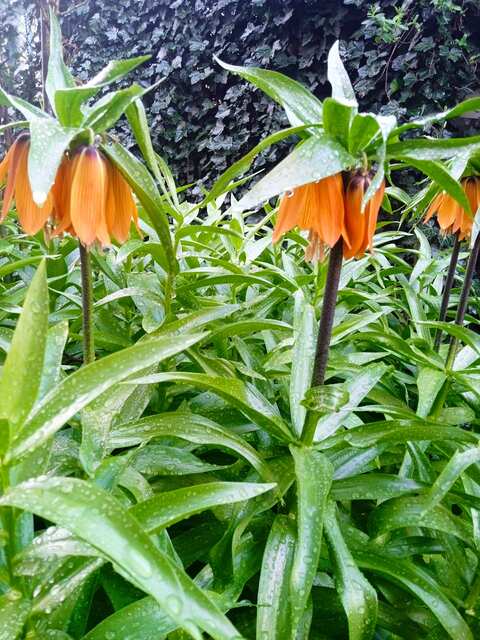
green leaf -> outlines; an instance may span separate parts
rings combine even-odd
[[[173,274],[179,269],[174,253],[168,220],[159,192],[152,177],[142,163],[119,143],[112,143],[101,148],[120,170],[126,180],[130,185],[144,207],[153,226],[164,248],[171,271]]]
[[[356,552],[354,558],[360,567],[378,574],[404,587],[419,598],[439,621],[453,640],[473,640],[473,636],[469,628],[454,606],[444,594],[435,580],[424,570],[412,563],[398,558],[391,560],[372,553]]]
[[[424,499],[424,507],[425,513],[434,507],[439,504],[452,487],[461,474],[472,465],[480,461],[480,446],[464,451],[456,451],[441,472]]]
[[[112,127],[124,113],[130,104],[151,89],[146,89],[137,84],[134,84],[127,88],[112,92],[100,100],[89,110],[82,126],[90,127],[98,134],[102,133]]]
[[[103,620],[85,635],[81,640],[106,640],[110,638],[115,639],[117,635],[120,639],[128,628],[128,640],[153,640],[159,638],[165,638],[168,633],[174,632],[177,626],[158,604],[156,600],[150,597],[144,597],[120,609]]]
[[[75,86],[75,81],[69,70],[64,63],[63,56],[62,35],[60,25],[52,7],[49,7],[50,23],[50,39],[48,69],[45,85],[45,89],[51,105],[55,110],[55,93],[57,89],[71,88]]]
[[[351,154],[355,155],[364,150],[374,139],[380,131],[380,127],[377,119],[375,115],[367,113],[368,114],[356,114],[353,118],[350,129],[348,141],[348,149]]]
[[[169,193],[167,183],[163,176],[159,166],[160,157],[155,152],[152,143],[149,130],[145,108],[140,98],[137,98],[124,110],[140,150],[155,178],[159,184],[164,195],[170,197],[172,194]],[[174,218],[178,219],[178,213],[172,204],[168,211]],[[175,186],[173,183],[173,197],[178,202]]]
[[[377,619],[377,598],[376,591],[359,570],[342,535],[336,516],[334,503],[330,502],[325,512],[325,532],[328,545],[330,549],[334,567],[337,588],[348,620],[349,634],[349,640],[370,640],[374,637]]]
[[[126,578],[155,598],[163,610],[181,627],[198,638],[198,626],[217,640],[228,640],[239,635],[235,628],[213,603],[169,557],[157,547],[136,521],[113,497],[96,486],[79,479],[50,477],[31,481],[12,489],[0,499],[0,504],[14,506],[37,514],[68,529],[100,551],[104,558],[114,563]]]
[[[91,98],[96,95],[101,87],[75,86],[70,88],[57,89],[55,93],[55,111],[60,124],[66,127],[81,127],[85,118],[85,114],[82,109],[82,105]]]
[[[339,41],[337,40],[329,50],[327,64],[327,76],[332,88],[332,97],[336,100],[346,105],[356,107],[357,103],[353,87],[339,54]]]
[[[344,390],[348,397],[348,402],[335,413],[321,417],[317,424],[315,436],[315,441],[320,441],[334,433],[345,421],[348,416],[370,392],[380,380],[387,370],[387,366],[382,363],[374,363],[363,368],[360,373],[344,383]]]
[[[292,520],[282,515],[277,515],[270,530],[264,552],[258,590],[257,603],[256,637],[265,640],[290,640],[291,636],[289,597],[290,576],[295,548],[295,531]]]
[[[65,320],[51,327],[48,331],[46,340],[44,364],[40,384],[38,395],[39,399],[43,398],[60,380],[63,353],[68,337],[68,323]]]
[[[262,494],[275,488],[276,484],[259,484],[244,482],[211,482],[204,484],[200,484],[158,494],[134,506],[130,511],[140,523],[145,530],[150,533],[157,532],[195,514],[216,506],[244,501]]]
[[[472,214],[469,201],[463,189],[457,180],[451,176],[448,170],[440,163],[433,161],[414,158],[410,157],[406,158],[399,156],[398,159],[415,168],[422,172],[437,183],[441,189],[445,191],[455,199],[460,205],[464,209],[469,213]]]
[[[303,292],[299,290],[295,295],[294,336],[294,346],[292,354],[292,367],[290,381],[290,410],[293,428],[297,436],[301,436],[306,413],[306,409],[302,404],[305,394],[310,387],[315,353],[317,330],[317,325],[314,308],[305,299]]]
[[[436,398],[446,379],[446,375],[443,371],[434,369],[427,367],[423,367],[419,369],[417,378],[418,400],[416,413],[419,417],[426,418],[430,413]]]
[[[122,60],[112,60],[98,73],[90,80],[88,82],[85,86],[90,87],[103,87],[122,78],[137,67],[150,59],[150,54]]]
[[[479,438],[476,434],[454,427],[449,427],[442,424],[427,423],[413,420],[390,420],[377,423],[370,423],[366,425],[354,428],[341,436],[354,447],[366,448],[381,443],[396,443],[427,440],[435,441],[450,440],[457,442],[478,444]],[[320,444],[327,446],[328,440]]]
[[[349,146],[349,135],[350,125],[354,116],[354,107],[342,103],[332,98],[326,98],[323,105],[324,128],[326,133],[341,144],[346,148]]]
[[[249,169],[253,161],[257,156],[260,153],[271,146],[293,135],[298,135],[306,131],[307,127],[305,124],[300,126],[287,128],[269,135],[238,161],[231,165],[216,181],[201,204],[202,207],[214,201],[227,191],[230,184],[235,178],[246,173]]]
[[[387,153],[389,158],[403,158],[403,161],[407,161],[407,159],[432,161],[453,158],[460,154],[477,152],[480,148],[480,136],[473,136],[465,138],[425,139],[424,138],[408,140],[393,143],[387,146]]]
[[[177,371],[168,372],[155,374],[134,380],[134,384],[156,384],[166,382],[183,382],[214,393],[225,399],[228,403],[237,408],[259,426],[270,432],[280,439],[288,441],[292,439],[292,435],[280,415],[277,409],[266,400],[253,384],[234,378],[225,378],[210,376],[205,374]]]
[[[310,388],[307,392],[303,404],[309,409],[315,411],[321,414],[327,414],[339,412],[349,401],[349,395],[343,384],[330,384],[328,385],[322,385]]]
[[[425,489],[425,484],[409,478],[405,478],[395,475],[379,473],[375,472],[366,474],[358,475],[333,481],[330,496],[333,499],[338,501],[361,500],[383,500],[411,493],[417,493]]]
[[[480,110],[480,98],[476,97],[464,100],[454,107],[441,112],[420,118],[416,118],[398,127],[394,133],[397,136],[407,130],[415,128],[422,128],[429,124],[459,117],[466,113]]]
[[[369,529],[372,537],[378,537],[388,532],[409,527],[423,527],[455,536],[462,540],[469,546],[473,546],[472,531],[471,525],[464,520],[453,515],[450,510],[440,505],[430,508],[427,514],[426,509],[429,505],[424,497],[399,497],[383,503],[372,512],[369,521]]]
[[[80,369],[65,379],[42,400],[35,408],[19,433],[15,434],[7,459],[12,460],[20,457],[39,446],[49,438],[79,411],[117,383],[151,365],[173,356],[199,341],[204,334],[194,334],[177,338],[167,337],[152,338],[139,342],[130,348],[119,351]]]
[[[301,84],[285,75],[278,72],[255,67],[244,67],[227,64],[215,56],[215,60],[224,68],[242,77],[259,88],[284,108],[292,125],[313,124],[322,122],[322,103],[307,89]]]
[[[36,256],[31,256],[17,261],[9,262],[0,266],[0,277],[2,278],[7,275],[21,270],[26,266],[32,265],[40,262],[46,257],[42,255],[38,255]]]
[[[44,118],[35,118],[30,121],[30,146],[28,158],[28,173],[34,201],[40,206],[44,203],[55,180],[58,168],[65,152],[73,138],[79,133],[79,129],[68,129],[60,125],[56,120]]]
[[[250,463],[266,481],[270,481],[271,477],[268,467],[253,447],[238,436],[204,417],[184,411],[176,411],[157,415],[149,416],[123,424],[115,425],[109,435],[109,443],[112,449],[126,447],[147,442],[153,438],[162,437],[177,437],[201,445],[211,445],[224,447],[235,452]]]
[[[339,143],[324,135],[311,137],[299,145],[283,160],[254,186],[238,203],[238,209],[245,210],[254,207],[260,203],[268,200],[274,196],[286,192],[304,184],[316,181],[355,166],[356,161]]]
[[[10,421],[12,428],[12,435],[25,420],[36,401],[39,390],[42,374],[48,325],[49,304],[45,262],[41,262],[37,270],[26,295],[22,313],[18,321],[4,366],[0,383],[1,410],[3,417]]]
[[[48,114],[37,107],[20,98],[9,95],[5,90],[0,87],[0,105],[10,106],[21,112],[28,122],[35,118],[49,118]]]
[[[318,562],[320,555],[323,531],[323,523],[326,503],[332,480],[333,467],[327,458],[319,452],[311,448],[299,447],[291,444],[290,449],[294,460],[297,485],[297,540],[291,574],[290,589],[290,600],[292,612],[292,629],[296,629],[304,613],[317,569]]]
[[[22,633],[24,625],[28,617],[30,609],[30,602],[22,598],[21,592],[11,590],[0,596],[0,640],[17,640]]]

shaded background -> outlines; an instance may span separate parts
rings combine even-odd
[[[242,80],[220,69],[213,59],[214,54],[231,63],[263,66],[281,71],[303,82],[321,98],[330,93],[326,78],[326,55],[334,39],[341,38],[343,52],[363,110],[380,110],[403,117],[442,109],[480,90],[480,1],[474,0],[258,0],[60,0],[60,8],[67,60],[80,80],[89,78],[111,58],[124,58],[150,52],[152,60],[137,71],[135,79],[148,84],[165,77],[164,83],[146,101],[156,149],[167,159],[180,182],[192,182],[201,178],[207,184],[267,134],[287,124],[280,108]],[[46,0],[3,0],[0,9],[0,83],[28,100],[38,99],[41,74],[39,12]],[[475,121],[467,118],[453,122],[441,135],[471,131]],[[280,145],[263,156],[257,165],[269,165],[286,152]]]

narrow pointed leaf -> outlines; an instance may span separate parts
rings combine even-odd
[[[256,638],[264,640],[291,640],[291,635],[289,597],[290,576],[295,548],[295,531],[293,523],[287,516],[277,515],[274,521],[269,534],[264,552],[258,590],[257,607]]]
[[[374,636],[377,618],[377,598],[376,591],[360,571],[355,562],[344,539],[336,518],[334,503],[330,502],[325,515],[325,534],[333,559],[337,586],[348,621],[349,631],[349,640],[371,640]]]
[[[290,449],[294,460],[297,485],[297,539],[291,575],[290,588],[290,597],[292,616],[292,629],[295,629],[300,622],[304,613],[317,569],[321,548],[323,532],[323,523],[327,499],[332,480],[333,467],[325,456],[312,448],[300,447],[291,444]]]
[[[38,404],[21,431],[16,434],[8,454],[10,460],[20,457],[39,446],[49,438],[80,410],[114,385],[128,376],[164,359],[173,356],[199,341],[204,334],[195,334],[181,338],[162,337],[140,342],[130,348],[117,352],[80,369],[65,379]]]
[[[314,308],[305,299],[304,295],[299,291],[295,296],[294,339],[294,347],[292,355],[292,368],[290,382],[290,410],[293,427],[297,436],[301,436],[306,413],[306,409],[302,402],[310,385],[314,359],[317,330],[317,326]]]
[[[254,186],[238,203],[238,208],[242,210],[249,209],[275,196],[307,183],[316,181],[355,166],[356,161],[339,143],[325,135],[311,137],[297,147],[283,160]]]
[[[17,426],[23,423],[33,406],[38,394],[43,371],[49,308],[45,261],[39,265],[26,296],[22,313],[16,327],[2,373],[0,384],[1,410],[2,415],[11,422],[12,426]]]
[[[273,484],[259,484],[244,482],[212,482],[178,489],[159,494],[134,506],[130,511],[141,524],[144,529],[150,533],[159,531],[195,514],[219,505],[228,504],[244,501],[271,490],[277,485]]]
[[[359,552],[354,554],[355,559],[360,567],[368,571],[385,577],[395,583],[404,587],[419,598],[439,621],[442,626],[447,632],[452,640],[473,640],[473,636],[468,626],[455,607],[445,595],[437,583],[431,575],[414,564],[410,562],[398,559],[392,560],[367,552]]]
[[[13,489],[1,498],[0,504],[12,506],[33,512],[68,529],[100,551],[105,558],[118,566],[126,577],[156,599],[164,611],[184,629],[198,634],[198,626],[217,640],[229,640],[239,634],[230,622],[188,576],[169,559],[166,554],[158,549],[132,516],[113,497],[97,487],[79,479],[53,477],[28,482]]]
[[[340,57],[339,50],[339,41],[337,40],[331,48],[328,54],[327,67],[327,76],[332,88],[332,98],[349,106],[356,106],[357,102],[351,81]]]
[[[34,201],[40,206],[44,203],[55,180],[58,168],[65,152],[73,138],[79,133],[79,129],[65,128],[54,119],[36,118],[30,121],[30,146],[28,158],[28,173]]]
[[[60,25],[52,7],[49,8],[50,16],[50,38],[49,57],[47,75],[45,85],[45,89],[51,105],[55,110],[55,93],[57,89],[63,89],[75,86],[75,80],[64,62],[63,57],[62,35]]]
[[[301,84],[285,75],[275,71],[254,67],[246,67],[236,66],[223,62],[219,58],[215,58],[220,65],[227,70],[233,72],[255,85],[279,104],[286,110],[292,125],[311,124],[320,123],[322,119],[322,103],[306,88]]]
[[[228,403],[237,408],[250,418],[254,423],[282,439],[291,440],[292,436],[287,426],[282,419],[278,411],[258,390],[254,385],[236,378],[224,378],[198,373],[174,371],[156,374],[133,380],[137,384],[155,384],[167,382],[183,382],[214,393],[225,399]]]
[[[185,411],[176,411],[146,417],[115,426],[109,434],[109,444],[111,448],[121,448],[144,443],[158,437],[177,437],[199,445],[210,445],[224,447],[235,452],[251,464],[267,482],[271,480],[271,475],[267,466],[255,449],[240,437],[221,426],[202,416]]]

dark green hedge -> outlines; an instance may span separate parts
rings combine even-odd
[[[327,50],[336,38],[341,38],[348,65],[364,110],[379,108],[399,115],[437,110],[451,104],[479,87],[480,33],[480,3],[476,0],[285,0],[87,0],[75,2],[65,0],[61,4],[67,52],[79,77],[87,78],[110,58],[131,56],[146,52],[152,53],[152,61],[138,71],[138,78],[149,83],[165,77],[165,81],[147,102],[156,146],[183,180],[214,177],[264,136],[284,124],[282,113],[265,97],[234,76],[230,76],[213,62],[214,54],[231,63],[261,65],[282,71],[302,81],[321,97],[329,93],[325,75]],[[275,148],[262,161],[269,164],[283,151]],[[471,122],[463,120],[452,125],[464,130]],[[17,5],[21,0],[3,0]],[[27,94],[33,87],[24,85]]]

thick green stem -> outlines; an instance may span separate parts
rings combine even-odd
[[[80,241],[79,246],[80,254],[82,293],[82,305],[83,315],[82,319],[83,331],[83,356],[84,364],[89,364],[95,360],[95,352],[93,332],[93,293],[92,280],[91,257],[88,249]]]
[[[446,320],[447,314],[451,291],[452,289],[457,266],[460,247],[459,233],[455,233],[455,240],[451,255],[448,273],[444,286],[442,297],[441,307],[439,317],[439,321],[443,322]],[[438,328],[435,335],[434,342],[434,349],[438,352],[440,345],[442,334],[442,330]]]
[[[328,270],[323,300],[322,311],[317,339],[316,351],[312,375],[311,387],[323,385],[327,368],[329,352],[341,271],[343,256],[343,240],[341,237],[331,250],[329,260]],[[302,434],[302,440],[308,447],[312,444],[318,419],[318,415],[314,412],[309,411],[306,417],[304,428]]]

